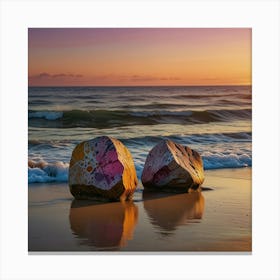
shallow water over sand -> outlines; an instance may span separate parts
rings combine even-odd
[[[215,252],[230,251],[251,251],[251,168],[206,171],[206,180],[203,186],[213,188],[213,190],[187,194],[158,194],[137,190],[132,201],[128,202],[98,203],[90,201],[77,201],[70,195],[67,184],[46,184],[30,185],[29,190],[29,242],[28,246],[30,252],[46,251],[63,252],[104,251],[157,252],[196,252],[211,251]]]

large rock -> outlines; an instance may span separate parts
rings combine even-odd
[[[72,153],[69,169],[69,184],[70,190],[73,196],[78,199],[116,200],[125,200],[131,198],[137,186],[137,179],[136,172],[132,157],[128,149],[119,141],[111,137],[103,136],[91,140],[82,142],[76,146]]]
[[[155,146],[149,153],[147,157],[141,179],[144,187],[148,188],[179,192],[187,192],[198,189],[204,180],[204,172],[202,159],[198,153],[188,147],[185,147],[168,140],[169,141],[162,141]]]

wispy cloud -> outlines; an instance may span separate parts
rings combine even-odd
[[[81,78],[84,76],[80,74],[63,73],[53,74],[43,72],[36,75],[33,75],[29,76],[29,79],[43,79],[47,78],[48,79],[65,78]]]
[[[152,81],[168,81],[177,80],[181,80],[181,78],[177,77],[163,77],[144,75],[133,75],[131,76],[127,76],[128,80],[133,81],[139,82]]]
[[[174,76],[165,76],[145,75],[133,74],[121,75],[113,74],[113,73],[105,75],[87,75],[68,73],[53,73],[41,72],[41,73],[29,76],[29,85],[78,85],[82,84],[89,85],[105,85],[126,84],[130,85],[132,84],[136,85],[143,84],[158,84],[162,83],[167,84],[177,81],[182,80],[182,78]]]

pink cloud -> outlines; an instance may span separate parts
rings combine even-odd
[[[43,73],[40,73],[36,75],[29,76],[29,79],[40,79],[47,78],[51,79],[60,78],[69,78],[67,77],[74,78],[80,78],[84,76],[80,74],[63,73],[55,74],[50,74],[45,72],[41,72]]]

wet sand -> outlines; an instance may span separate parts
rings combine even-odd
[[[172,194],[147,192],[140,188],[135,192],[133,201],[127,202],[100,203],[89,201],[78,201],[71,196],[67,184],[29,184],[28,243],[29,252],[73,252],[104,251],[111,252],[118,251],[141,252],[252,252],[251,217],[251,168],[243,168],[241,169],[226,169],[206,171],[206,179],[202,187],[213,189],[187,194]]]

